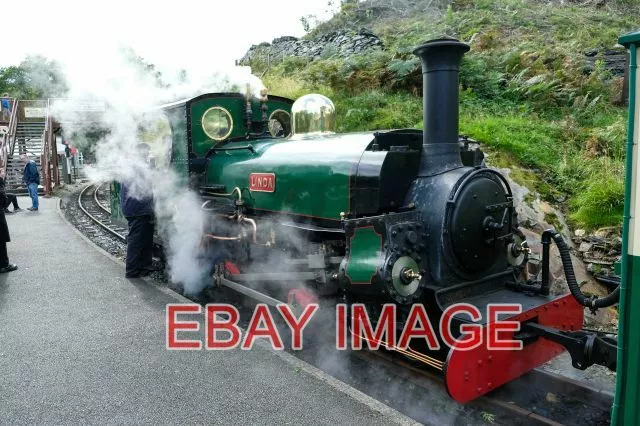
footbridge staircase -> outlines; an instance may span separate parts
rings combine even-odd
[[[24,154],[37,163],[40,174],[40,184],[39,191],[45,195],[51,195],[54,188],[60,184],[56,140],[53,129],[54,123],[51,117],[49,100],[29,100],[9,99],[10,110],[0,110],[0,169],[5,171],[6,191],[16,194],[27,194],[27,189],[22,180],[24,165],[20,158]]]

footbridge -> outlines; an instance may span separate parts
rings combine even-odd
[[[77,114],[87,120],[92,120],[92,114],[98,114],[106,110],[106,105],[99,103],[90,103],[65,99],[54,98],[37,100],[25,100],[13,98],[9,98],[9,108],[4,107],[0,112],[0,168],[6,171],[6,189],[12,193],[27,194],[27,189],[22,180],[24,166],[20,158],[22,154],[26,154],[38,164],[41,176],[41,191],[46,195],[50,195],[55,187],[60,185],[60,168],[58,154],[58,146],[61,142],[62,127],[66,124],[64,120],[60,120],[53,116],[52,107],[56,102],[63,101],[66,108],[89,114]]]

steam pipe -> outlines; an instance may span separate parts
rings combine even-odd
[[[251,134],[253,117],[252,116],[252,98],[251,89],[249,84],[247,84],[246,97],[245,119],[246,131],[246,137],[249,138]]]
[[[267,102],[268,98],[267,93],[267,89],[265,88],[260,91],[261,99],[260,97],[262,116],[262,121],[263,131],[262,133],[266,135],[269,131],[268,109]]]
[[[462,166],[458,141],[459,109],[458,91],[459,69],[462,57],[471,47],[455,39],[436,39],[427,42],[415,49],[413,53],[421,59],[423,79],[423,119],[424,123],[423,138],[423,148],[419,176],[431,176]]]
[[[224,197],[232,196],[233,194],[237,192],[238,194],[238,201],[242,203],[242,190],[238,187],[234,187],[231,193],[215,193],[205,194],[208,195]],[[204,203],[203,203],[201,207],[203,209],[205,208],[208,203],[208,201]]]
[[[550,242],[551,244],[550,230],[548,230],[543,232],[542,237],[542,272],[540,293],[545,296],[549,295],[550,291],[550,271],[549,273],[550,265]]]
[[[241,221],[249,223],[252,227],[252,231],[253,241],[254,244],[264,246],[268,246],[268,244],[262,244],[258,243],[257,238],[257,225],[255,221],[255,220],[249,218],[243,217],[242,217]]]
[[[254,244],[268,247],[269,245],[268,243],[264,244],[258,243],[257,238],[257,225],[255,220],[241,216],[238,221],[248,223],[252,226],[252,240]],[[206,238],[216,240],[230,241],[234,241],[239,240],[243,238],[242,236],[230,237],[225,237],[216,235],[214,234],[208,233],[203,236]],[[231,215],[233,216],[228,216],[228,219],[234,219],[236,215]]]
[[[204,237],[211,239],[217,240],[232,241],[239,240],[243,237],[225,237],[219,236],[212,234],[205,234]]]
[[[542,282],[542,288],[546,288],[547,294],[549,293],[549,248],[552,238],[559,250],[561,257],[565,275],[570,292],[581,305],[588,307],[593,311],[597,310],[598,308],[610,306],[618,302],[620,293],[620,285],[612,293],[602,298],[594,297],[588,297],[582,292],[576,279],[571,260],[569,249],[561,235],[553,230],[547,230],[542,233],[543,255]]]

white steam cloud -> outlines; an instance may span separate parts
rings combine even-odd
[[[53,101],[52,114],[62,125],[66,139],[75,145],[82,145],[82,140],[88,140],[102,129],[106,130],[93,146],[96,162],[88,171],[89,178],[96,182],[116,180],[130,185],[132,195],[137,198],[153,194],[156,225],[163,236],[171,280],[182,285],[187,293],[194,294],[200,291],[206,283],[206,275],[209,265],[201,264],[201,240],[205,224],[205,219],[197,195],[186,189],[185,181],[168,167],[152,167],[137,155],[135,147],[142,142],[168,149],[168,136],[160,132],[153,136],[162,113],[156,106],[210,92],[246,91],[247,83],[255,95],[264,87],[247,67],[230,67],[213,70],[164,70],[152,69],[128,50],[102,49],[94,59],[83,57],[72,63],[61,63],[69,87],[68,98]],[[141,138],[141,129],[147,129],[146,139]],[[95,111],[100,104],[107,107],[101,111]],[[84,111],[78,105],[85,105]],[[159,80],[157,71],[162,73]]]

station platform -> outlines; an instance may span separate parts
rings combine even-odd
[[[94,246],[66,222],[59,211],[57,198],[40,198],[40,212],[22,212],[7,216],[12,241],[8,244],[9,260],[20,267],[17,271],[0,275],[0,424],[42,423],[47,424],[126,423],[271,424],[414,424],[411,419],[288,354],[257,346],[248,351],[169,351],[165,349],[165,305],[189,301],[169,290],[139,279],[124,279],[124,265]],[[18,197],[23,208],[30,204],[26,197]]]

